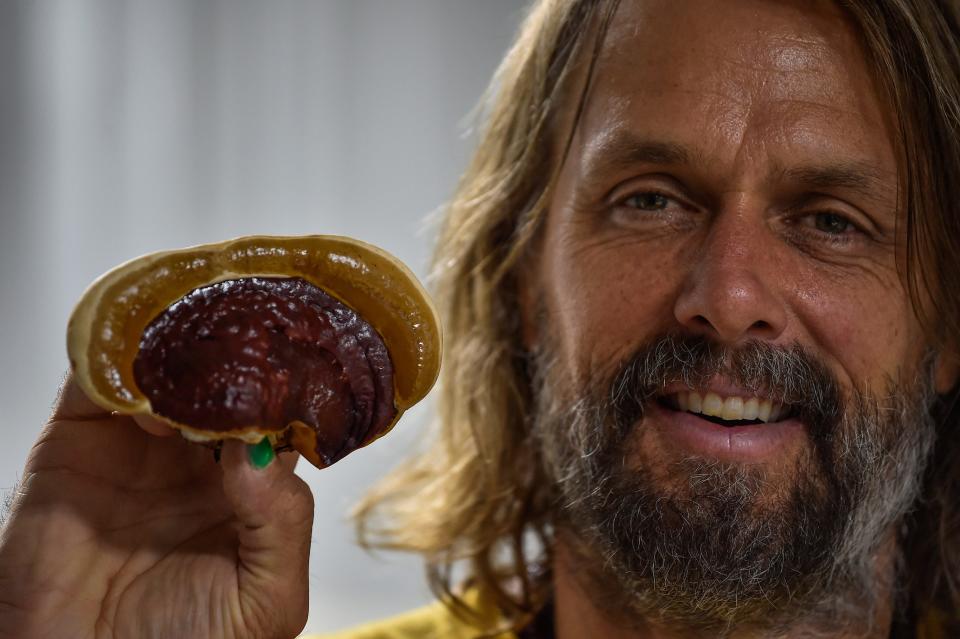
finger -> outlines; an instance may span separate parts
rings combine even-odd
[[[79,420],[101,418],[117,414],[112,411],[101,407],[92,401],[77,383],[75,373],[68,371],[59,390],[51,421],[70,420]],[[173,435],[176,431],[160,420],[148,415],[132,415],[133,421],[144,430],[150,434],[163,437]]]
[[[301,455],[297,452],[283,452],[278,454],[277,461],[286,469],[290,472],[294,471]]]
[[[65,420],[80,420],[107,416],[111,412],[94,403],[84,392],[77,383],[75,375],[72,370],[67,372],[59,389],[52,416],[50,421]]]
[[[242,596],[252,597],[257,609],[275,617],[264,621],[272,628],[281,628],[292,636],[301,630],[306,621],[308,602],[308,569],[313,517],[313,497],[307,484],[292,472],[297,457],[285,455],[278,461],[268,441],[264,446],[250,447],[236,440],[224,441],[221,459],[225,494],[241,524],[239,532],[240,583]]]
[[[175,434],[177,431],[162,421],[149,415],[142,415],[138,414],[132,416],[134,422],[145,431],[155,436],[166,437]]]

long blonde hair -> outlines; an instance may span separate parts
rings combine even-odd
[[[600,45],[620,0],[540,0],[531,8],[488,93],[480,143],[448,207],[439,236],[434,265],[434,287],[444,323],[445,353],[437,399],[436,437],[430,449],[405,462],[368,494],[354,512],[362,545],[418,552],[425,557],[431,586],[456,612],[470,615],[456,588],[454,571],[495,604],[514,627],[524,624],[549,598],[551,493],[530,438],[531,388],[518,311],[518,278],[546,210],[549,194],[582,110]],[[840,3],[860,30],[867,55],[899,119],[902,182],[906,196],[907,258],[903,273],[913,297],[932,296],[941,321],[930,328],[940,343],[960,344],[960,34],[957,5],[931,0],[846,0]],[[960,469],[956,438],[944,425],[926,488],[929,499],[911,516],[912,535],[903,540],[909,556],[924,563],[911,569],[933,577],[911,585],[913,606],[960,609],[953,578],[957,572]],[[576,100],[574,117],[563,120],[558,110]],[[958,422],[952,413],[944,424]]]

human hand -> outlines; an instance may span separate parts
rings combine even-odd
[[[159,422],[114,415],[93,404],[68,377],[54,413],[30,453],[22,483],[0,538],[0,639],[56,638],[187,638],[262,639],[295,637],[303,628],[308,612],[308,564],[314,503],[308,486],[293,473],[297,456],[285,452],[263,469],[256,469],[249,460],[246,446],[238,441],[225,441],[219,465],[209,449],[187,442]]]

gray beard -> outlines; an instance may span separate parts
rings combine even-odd
[[[917,498],[936,429],[930,410],[933,399],[930,366],[922,365],[919,383],[899,386],[890,380],[882,397],[859,392],[843,400],[838,385],[826,368],[799,348],[780,349],[753,342],[733,352],[698,340],[667,336],[641,351],[611,379],[579,388],[571,395],[549,353],[537,354],[534,365],[537,411],[533,429],[544,468],[555,489],[555,529],[572,552],[574,566],[598,607],[615,613],[626,626],[633,620],[657,619],[723,635],[735,625],[747,625],[776,634],[799,624],[833,631],[843,628],[868,630],[875,618],[878,594],[892,595],[891,571],[878,571],[877,554]],[[691,385],[720,372],[750,389],[772,389],[791,402],[803,403],[801,418],[807,424],[812,446],[794,470],[790,486],[771,486],[760,468],[691,457],[669,469],[670,482],[656,479],[630,449],[637,430],[642,428],[643,407],[667,382],[684,381]]]

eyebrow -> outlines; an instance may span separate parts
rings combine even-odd
[[[611,140],[591,148],[585,159],[586,176],[591,180],[606,175],[615,174],[625,169],[638,164],[677,165],[685,165],[693,163],[700,163],[701,157],[686,146],[675,143],[642,139],[629,135],[617,135]]]
[[[821,166],[810,165],[793,167],[779,171],[778,177],[787,181],[796,183],[810,189],[822,189],[841,188],[857,191],[873,199],[881,199],[884,193],[892,187],[880,171],[871,165],[860,162],[848,162]]]
[[[641,164],[662,165],[703,165],[707,162],[702,154],[683,144],[645,139],[623,133],[612,135],[610,140],[592,147],[584,159],[585,176],[591,181],[606,175],[616,174],[633,166]],[[769,180],[771,183],[784,182],[793,183],[810,190],[831,189],[844,189],[855,191],[876,202],[882,202],[891,189],[897,190],[896,177],[892,182],[886,175],[872,164],[855,160],[820,165],[816,164],[802,165],[786,168],[775,164]]]

